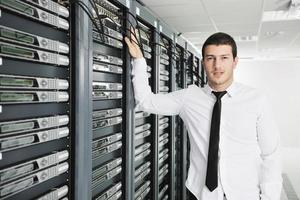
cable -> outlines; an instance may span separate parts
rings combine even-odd
[[[119,38],[116,38],[108,34],[104,33],[104,29],[103,24],[101,20],[102,19],[107,18],[103,15],[97,15],[98,20],[100,24],[102,30],[101,31],[98,25],[98,23],[95,19],[93,15],[91,10],[90,9],[86,4],[79,0],[80,1],[75,1],[77,0],[73,1],[70,3],[75,3],[79,5],[88,16],[92,23],[93,23],[94,27],[98,32],[102,40],[104,41],[104,37],[102,36],[107,36],[112,38],[116,40],[119,40]],[[100,20],[99,18],[100,16]]]
[[[132,13],[128,11],[127,13],[133,17],[137,25],[137,27],[136,27],[138,31],[139,35],[139,39],[141,42],[141,38],[140,29],[143,29],[141,28],[143,27],[139,26],[139,22],[136,16]],[[149,37],[148,38],[148,34],[145,34],[147,37],[149,41],[150,47],[155,47],[155,45],[161,46],[165,48],[166,49],[168,50],[166,51],[170,51],[168,47],[167,49],[167,45],[164,42],[162,38],[163,45],[158,43],[152,43]],[[161,36],[161,33],[159,32],[155,29],[152,30],[157,33]],[[176,45],[175,45],[171,43],[169,45],[172,47],[176,48]],[[175,60],[177,59],[174,59],[171,55],[171,59]],[[141,48],[142,50],[142,45],[139,45]],[[145,30],[144,32],[146,32]]]
[[[77,3],[83,10],[88,16],[92,23],[93,23],[94,27],[102,38],[103,42],[104,40],[104,36],[106,36],[114,39],[119,40],[119,39],[105,33],[104,28],[104,26],[102,22],[103,19],[107,18],[113,23],[119,27],[119,25],[114,19],[109,16],[99,14],[99,11],[95,1],[93,0],[89,0],[89,2],[94,10],[96,14],[96,18],[95,18],[92,10],[83,2],[79,0],[74,0],[69,2],[73,3]],[[141,42],[142,41],[141,36],[141,31],[142,27],[139,24],[139,22],[137,18],[130,12],[126,12],[133,17],[136,23],[136,29],[134,30],[137,30],[139,34],[137,38],[136,31],[131,32],[131,27],[134,28],[134,26],[131,21],[127,18],[123,16],[118,13],[117,16],[118,16],[123,19],[124,19],[130,24],[130,28],[125,28],[120,27],[121,34],[124,36],[128,36],[126,31],[130,31],[130,36],[131,42],[133,42],[137,44],[140,48],[143,55],[144,55],[144,50],[143,46]],[[146,36],[149,41],[150,48],[152,48],[156,45],[164,47],[168,51],[170,51],[170,49],[166,47],[169,46],[176,48],[176,44],[175,46],[171,41],[167,46],[166,44],[163,37],[161,40],[163,44],[157,43],[153,43],[147,33],[145,33]],[[176,55],[174,58],[174,52],[171,52],[171,57],[170,55],[171,60],[177,61]],[[163,36],[158,31],[154,29],[151,31],[159,33],[161,38]],[[132,36],[135,37],[136,41],[132,39]],[[184,51],[184,54],[186,54],[186,51]],[[145,32],[147,31],[142,30]]]
[[[83,10],[88,16],[93,24],[94,24],[94,26],[98,31],[100,35],[102,35],[102,38],[104,42],[104,38],[102,34],[109,36],[111,37],[111,36],[104,33],[102,33],[104,32],[100,30],[92,15],[92,11],[90,10],[88,6],[81,1],[74,1],[71,3],[77,3]]]
[[[102,33],[104,33],[104,28],[103,24],[101,20],[103,17],[104,16],[100,16],[99,13],[98,8],[95,2],[91,0],[89,0],[89,1],[93,8],[97,16],[99,23],[100,23],[100,28],[98,26],[97,30],[98,29],[102,29]],[[100,34],[100,38],[101,36],[103,41],[104,41],[104,37],[103,34]]]

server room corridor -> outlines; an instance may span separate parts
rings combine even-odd
[[[300,113],[300,0],[0,0],[0,200],[260,200],[300,200],[300,135],[299,131]],[[235,43],[237,47],[237,57],[235,57]],[[235,96],[236,91],[244,94]],[[236,86],[246,90],[238,90]],[[277,159],[278,152],[281,159]]]

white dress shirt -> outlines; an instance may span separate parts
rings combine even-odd
[[[136,102],[139,109],[148,112],[161,115],[179,115],[187,128],[190,140],[190,164],[186,186],[194,195],[199,200],[223,200],[223,192],[228,200],[279,200],[282,185],[280,155],[279,150],[279,133],[275,123],[268,103],[264,95],[256,90],[242,84],[234,82],[226,89],[227,93],[222,98],[221,120],[220,125],[219,158],[219,178],[218,187],[211,193],[205,185],[206,172],[212,111],[216,100],[215,96],[211,93],[212,89],[207,85],[202,89],[195,85],[191,85],[187,88],[166,94],[153,94],[149,85],[147,74],[147,67],[145,59],[133,59],[132,78]]]

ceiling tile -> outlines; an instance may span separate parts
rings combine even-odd
[[[295,40],[298,34],[293,32],[284,32],[280,33],[276,33],[268,36],[264,35],[259,39],[258,44],[259,49],[266,49],[275,48],[273,49],[282,48],[288,48],[286,47],[290,46],[291,42]]]
[[[262,24],[259,37],[261,39],[269,39],[275,36],[277,36],[287,34],[296,34],[300,32],[300,21],[298,20],[291,20],[289,21],[274,21],[266,22],[262,23]]]
[[[194,26],[206,24],[211,24],[211,23],[210,19],[205,16],[203,17],[192,16],[188,15],[190,16],[178,17],[166,17],[162,19],[165,21],[166,21],[170,22],[174,24],[181,24],[185,26]]]
[[[234,24],[218,24],[217,26],[219,30],[219,31],[233,34],[235,36],[242,36],[253,35],[257,35],[259,27],[260,24],[258,23],[253,24],[241,23],[236,23]]]
[[[208,24],[199,25],[197,26],[193,26],[186,24],[182,24],[178,23],[180,24],[174,24],[174,26],[173,27],[180,32],[184,33],[187,32],[194,32],[192,31],[201,32],[199,31],[208,32],[215,32],[215,30],[213,26]],[[168,23],[171,24],[173,23]]]
[[[266,11],[272,11],[281,10],[285,10],[289,9],[291,0],[265,0],[264,9]]]
[[[256,50],[257,46],[261,50],[273,48],[273,51],[285,50],[280,53],[291,49],[300,53],[300,21],[295,21],[265,22],[261,24],[262,14],[264,10],[272,10],[287,9],[289,0],[165,0],[161,1],[155,0],[143,0],[144,3],[166,23],[176,30],[183,33],[183,36],[201,49],[202,43],[206,40],[208,36],[217,31],[225,32],[236,38],[240,36],[256,36],[259,32],[258,41],[246,42],[237,42],[240,55],[247,58],[247,55],[262,54]]]
[[[203,18],[204,17],[208,18],[201,4],[197,3],[199,4],[183,4],[173,5],[155,6],[151,7],[152,10],[155,10],[155,13],[159,16],[163,18],[166,17],[178,17],[188,16],[201,17]]]
[[[261,10],[263,6],[263,1],[259,0],[203,0],[205,6],[208,12],[208,14],[213,15],[223,14],[224,16],[227,14],[234,13],[242,11],[243,12],[252,12],[257,10]]]
[[[262,13],[261,15],[261,10],[254,10],[250,12],[247,11],[247,12],[240,11],[238,12],[222,13],[210,15],[210,16],[214,21],[216,24],[223,23],[241,23],[239,24],[246,23],[258,23],[261,21]]]

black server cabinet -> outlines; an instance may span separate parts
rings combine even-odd
[[[47,199],[51,197],[58,199],[70,199],[72,168],[71,164],[73,123],[72,125],[73,112],[72,108],[73,103],[72,99],[73,91],[71,86],[72,76],[70,38],[71,34],[71,16],[69,5],[52,1],[39,1],[29,0],[25,1],[15,0],[0,0],[0,7],[1,14],[0,21],[0,142],[0,199],[11,200]]]
[[[168,116],[159,115],[158,118],[158,175],[157,173],[158,181],[158,200],[167,199],[171,199],[171,195],[173,195],[171,191],[172,179],[175,178],[171,176],[172,170],[172,159],[173,154],[172,149],[172,127],[171,125],[172,121],[172,117]],[[171,71],[173,66],[172,57],[173,55],[172,50],[173,46],[173,41],[163,33],[160,33],[159,43],[158,47],[159,51],[158,81],[158,93],[165,94],[171,92]]]
[[[123,5],[116,1],[98,0],[93,6],[95,23],[93,25],[92,36],[93,40],[92,49],[92,56],[93,62],[92,66],[93,72],[92,85],[89,85],[92,89],[93,110],[92,115],[92,142],[91,146],[92,150],[92,169],[91,188],[93,200],[106,199],[125,199],[125,188],[126,160],[127,148],[126,143],[128,134],[127,129],[130,122],[127,117],[127,81],[129,81],[127,74],[128,58],[125,44],[123,41],[123,35],[127,30],[127,17],[126,12],[127,8]]]
[[[207,79],[204,67],[201,61],[200,63],[200,67],[201,71],[200,69],[201,79],[201,87],[204,87],[205,84],[207,84]]]
[[[153,194],[154,182],[152,178],[154,175],[154,160],[150,158],[155,158],[155,142],[154,144],[156,130],[155,129],[155,122],[156,116],[152,114],[141,111],[137,108],[135,109],[134,132],[134,145],[135,149],[134,154],[135,157],[133,161],[134,165],[134,179],[133,183],[134,193],[134,200],[152,198],[150,194]],[[145,58],[146,59],[149,84],[153,91],[155,76],[155,57],[156,51],[153,44],[155,31],[155,27],[151,23],[147,23],[142,17],[137,16],[138,21],[137,30],[137,36]]]
[[[200,87],[201,85],[201,73],[200,62],[199,58],[195,55],[193,57],[193,80],[194,84]]]
[[[88,0],[74,1],[48,0],[0,0],[0,181],[0,199],[11,200],[52,199],[69,200],[132,199],[139,200],[143,199],[164,200],[185,199],[185,188],[187,149],[187,136],[185,128],[179,117],[158,116],[136,110],[132,91],[130,57],[122,37],[129,34],[129,25],[137,23],[138,37],[148,66],[149,82],[154,93],[165,93],[184,88],[193,83],[193,54],[181,46],[174,44],[173,33],[161,22],[158,28],[157,18],[136,2],[137,6],[130,0]],[[136,22],[129,19],[130,15],[138,17]]]
[[[186,88],[190,85],[193,84],[193,69],[192,71],[193,65],[193,54],[189,51],[188,47],[188,43],[185,43],[184,56],[184,78],[183,80],[184,84],[184,88]],[[190,143],[187,130],[185,126],[183,132],[186,135],[184,139],[185,139],[184,142],[186,142],[182,145],[185,145],[183,152],[187,154],[183,155],[186,156],[186,159],[184,159],[186,169],[186,173],[187,173],[190,165],[190,156],[189,158],[190,150]],[[189,199],[190,199],[190,193],[187,188],[186,190],[185,188],[186,198]],[[184,177],[187,178],[187,177],[188,176]]]
[[[158,195],[157,186],[158,180],[156,175],[158,170],[157,168],[158,156],[157,149],[158,151],[157,115],[147,113],[139,111],[137,106],[135,116],[134,126],[136,130],[134,134],[134,142],[135,152],[134,154],[136,158],[134,161],[134,179],[132,188],[134,189],[134,194],[132,199],[138,200],[145,199],[157,199]],[[157,19],[147,10],[143,6],[136,2],[134,4],[134,9],[137,21],[137,33],[141,48],[146,59],[149,84],[153,93],[157,93],[157,64],[158,60],[157,57],[158,51],[157,53],[156,43],[158,43],[157,24]],[[141,153],[137,153],[140,148],[142,147],[146,148]]]
[[[187,49],[186,56],[186,82],[187,86],[193,84],[193,54],[188,50]]]
[[[187,133],[184,125],[182,119],[178,116],[176,116],[175,119],[175,173],[175,200],[186,200],[186,190],[185,183],[187,175],[187,161],[186,163],[187,155],[186,143],[187,141]],[[176,60],[175,69],[175,90],[179,90],[185,88],[185,75],[184,71],[185,67],[184,56],[185,51],[184,47],[183,47],[176,43],[175,56],[172,57]]]

